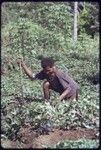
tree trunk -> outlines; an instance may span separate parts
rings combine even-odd
[[[73,35],[74,42],[78,41],[77,40],[77,17],[78,11],[77,6],[78,8],[78,2],[74,2],[74,22]]]

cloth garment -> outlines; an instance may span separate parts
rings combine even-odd
[[[66,73],[65,73],[61,70],[60,69],[56,69],[55,76],[49,76],[42,70],[38,73],[34,74],[33,72],[33,79],[37,79],[42,80],[46,79],[50,84],[51,89],[61,94],[63,93],[63,91],[69,88],[71,88],[70,92],[68,93],[67,98],[73,97],[73,96],[75,97],[79,88],[78,84]]]

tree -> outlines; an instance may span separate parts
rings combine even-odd
[[[94,37],[94,35],[99,32],[99,3],[91,2],[86,2],[88,3],[84,3],[84,9],[79,13],[78,20],[78,35],[80,35],[84,33],[85,33],[92,36],[93,39]]]

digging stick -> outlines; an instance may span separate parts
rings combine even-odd
[[[24,98],[23,85],[24,81],[23,83],[23,75],[21,63],[20,64],[20,80],[21,88],[20,86],[21,93],[21,97],[23,101]],[[22,53],[20,50],[19,52],[22,56],[22,62],[24,58],[24,49],[23,36],[23,31],[21,37],[22,38],[21,41],[21,45]]]
[[[20,80],[21,86],[20,89],[21,91],[21,95],[22,101],[24,97],[23,92],[23,77],[22,79],[23,74],[21,66],[21,62],[20,65]]]

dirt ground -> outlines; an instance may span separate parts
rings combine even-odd
[[[81,138],[94,139],[97,137],[95,135],[97,134],[92,130],[87,130],[83,129],[77,130],[69,130],[67,131],[59,130],[58,129],[56,130],[53,132],[52,132],[48,135],[44,135],[44,136],[42,135],[37,138],[35,144],[36,148],[40,148],[43,146],[41,145],[55,144],[62,140],[77,140]]]
[[[49,134],[45,135],[37,135],[35,131],[31,130],[30,126],[25,128],[21,129],[18,134],[19,141],[18,139],[17,141],[15,140],[11,141],[1,141],[2,146],[6,148],[38,148],[43,148],[44,144],[45,145],[57,144],[59,141],[64,140],[77,140],[81,138],[92,139],[97,139],[96,135],[96,131],[95,131],[91,129],[86,129],[82,128],[75,130],[66,130],[54,129],[54,131],[53,132],[49,132]],[[8,142],[8,147],[7,146],[7,142]],[[4,144],[5,142],[6,144]]]

